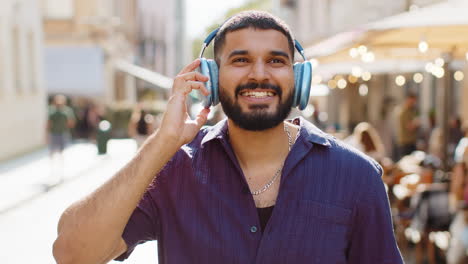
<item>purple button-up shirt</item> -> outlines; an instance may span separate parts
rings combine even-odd
[[[300,118],[300,135],[286,159],[282,173],[280,188],[275,207],[265,230],[261,231],[256,207],[245,178],[230,144],[226,119],[212,127],[202,129],[191,143],[182,147],[158,175],[131,216],[123,235],[129,250],[117,259],[124,260],[137,245],[149,240],[158,240],[159,264],[212,263],[269,263],[317,263],[334,264],[343,263],[366,264],[397,264],[403,262],[394,238],[388,200],[381,177],[382,169],[375,161],[321,131],[312,124]]]

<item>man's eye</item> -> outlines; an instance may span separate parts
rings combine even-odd
[[[234,61],[232,62],[237,63],[243,63],[248,62],[247,58],[236,58],[232,60]]]
[[[280,59],[271,59],[271,61],[270,62],[275,64],[279,63],[283,63],[284,64],[285,63],[284,60]]]

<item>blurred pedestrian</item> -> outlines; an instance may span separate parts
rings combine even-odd
[[[418,130],[420,126],[420,122],[418,117],[418,113],[416,107],[417,101],[417,97],[414,93],[409,93],[406,97],[403,103],[400,108],[398,116],[398,141],[399,151],[400,157],[410,154],[417,149],[416,146],[418,134]]]
[[[59,182],[63,180],[64,168],[64,164],[63,151],[69,142],[71,137],[70,130],[75,124],[75,117],[72,109],[66,105],[67,98],[63,95],[55,95],[53,99],[52,103],[49,107],[48,112],[48,119],[46,128],[47,130],[47,140],[49,147],[51,175],[54,178],[59,178]]]
[[[77,120],[75,128],[76,136],[78,138],[82,138],[82,139],[94,141],[96,138],[97,127],[102,118],[98,110],[98,108],[93,102],[89,102],[83,107],[78,109],[77,114]]]
[[[154,116],[143,109],[141,109],[141,106],[137,106],[134,110],[130,119],[128,128],[128,132],[129,136],[136,140],[138,148],[142,145],[149,135],[154,131],[155,127],[155,120]]]
[[[462,128],[462,125],[461,118],[457,116],[451,118],[449,124],[448,145],[448,149],[449,157],[451,157],[450,161],[452,162],[453,160],[452,158],[454,157],[455,151],[457,145],[464,136],[464,132]]]
[[[295,89],[310,89],[310,83],[294,88],[294,46],[303,54],[299,44],[295,45],[290,30],[282,21],[266,12],[249,11],[233,16],[213,34],[215,60],[209,61],[211,67],[219,66],[219,74],[208,77],[195,71],[204,59],[198,59],[183,68],[174,80],[170,98],[160,128],[148,138],[134,158],[110,180],[86,198],[68,208],[59,221],[58,237],[54,245],[54,254],[58,262],[103,263],[112,259],[122,260],[128,257],[138,244],[151,240],[158,240],[159,262],[172,263],[345,263],[353,264],[403,263],[394,236],[388,200],[381,177],[382,169],[373,159],[350,149],[343,143],[328,135],[303,118],[286,119],[292,109]],[[205,107],[193,121],[187,113],[187,95],[194,89],[199,89],[205,97],[209,95],[205,82],[210,80],[215,83],[218,76],[219,83],[219,100],[228,118],[211,127],[200,128],[205,124],[210,109]],[[310,71],[302,79],[310,79]],[[309,67],[307,63],[296,67]]]
[[[347,143],[356,148],[367,155],[371,157],[380,163],[385,156],[385,151],[382,142],[381,138],[372,125],[366,122],[361,122],[354,128],[353,133],[344,140]]]
[[[314,111],[311,118],[313,124],[322,130],[325,130],[326,128],[326,123],[321,119],[323,119],[322,115],[325,114],[321,112],[319,106],[318,102],[315,100],[313,100],[312,103],[311,103],[314,109]]]

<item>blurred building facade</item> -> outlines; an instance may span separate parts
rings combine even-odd
[[[153,71],[165,76],[173,77],[187,60],[187,45],[185,39],[185,19],[184,0],[169,1],[131,0],[42,0],[44,13],[44,25],[46,37],[46,75],[49,93],[62,93],[73,96],[85,96],[102,99],[108,104],[117,104],[130,106],[138,100],[138,90],[146,88],[152,89],[157,88],[157,84],[140,81],[135,77],[140,75],[134,71],[148,70]],[[119,67],[121,61],[137,67]]]
[[[186,19],[185,8],[186,5],[185,0],[166,1],[162,0],[138,0],[138,21],[136,54],[135,61],[136,65],[160,74],[169,78],[173,78],[190,59],[189,48],[190,47],[186,37],[185,23]],[[138,100],[148,100],[148,98],[158,101],[161,106],[165,102],[169,95],[170,90],[157,83],[152,83],[145,81],[137,80]]]
[[[131,0],[42,0],[42,8],[44,16],[43,22],[45,34],[45,61],[47,88],[49,94],[61,93],[66,95],[91,97],[106,103],[111,103],[118,99],[133,99],[132,90],[120,92],[119,80],[116,80],[116,72],[114,64],[117,59],[133,60],[133,50],[137,37],[137,0]],[[118,93],[122,98],[116,98]]]
[[[0,161],[40,147],[44,144],[45,134],[46,106],[46,95],[43,77],[43,31],[41,25],[40,0],[1,0],[0,5],[0,120]]]
[[[138,41],[137,64],[150,69],[167,76],[174,77],[187,62],[189,58],[188,49],[185,32],[185,0],[163,1],[165,0],[138,0]]]

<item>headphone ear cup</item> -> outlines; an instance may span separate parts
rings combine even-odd
[[[295,84],[294,89],[293,102],[292,107],[294,107],[298,106],[300,100],[301,92],[301,85],[302,81],[301,79],[303,74],[302,73],[302,64],[300,63],[295,63],[293,67]]]
[[[312,67],[311,62],[307,61],[300,64],[302,65],[301,69],[301,73],[300,94],[298,102],[298,109],[303,110],[307,107],[310,95],[311,86],[312,74]]]
[[[212,81],[210,72],[210,68],[208,60],[204,58],[200,58],[200,63],[199,70],[201,74],[210,78],[206,83],[205,81],[205,85],[207,89],[210,93],[209,95],[205,97],[199,91],[198,93],[202,99],[202,103],[204,107],[210,107],[212,104]]]
[[[211,85],[211,95],[210,93],[211,99],[211,105],[216,106],[219,102],[219,91],[218,78],[219,70],[218,72],[218,67],[215,61],[211,59],[207,60],[210,76],[209,74]]]

